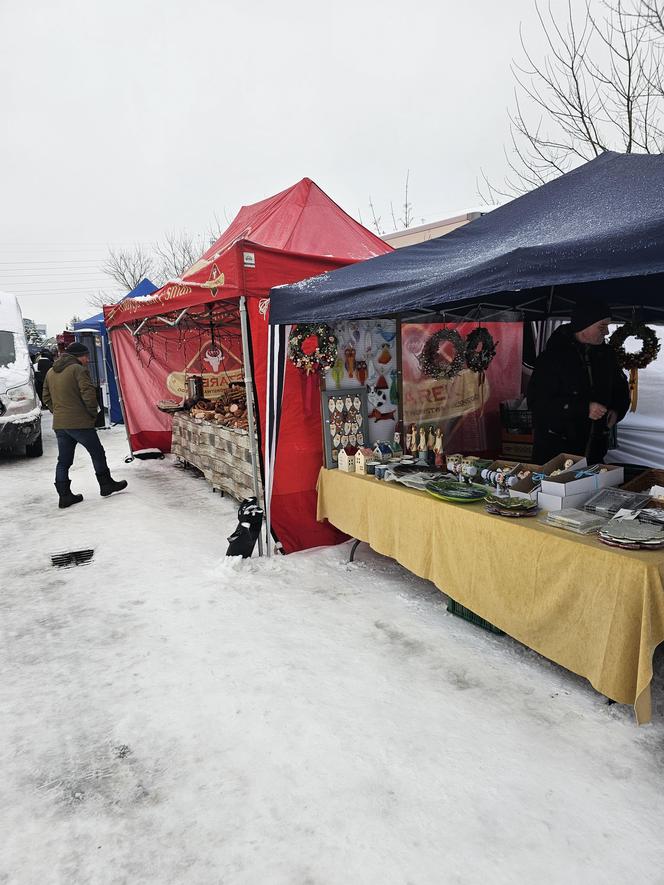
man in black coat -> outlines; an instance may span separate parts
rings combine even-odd
[[[47,348],[42,348],[35,367],[35,386],[42,405],[44,405],[42,396],[44,381],[48,370],[53,367],[53,357],[51,351]]]
[[[586,456],[589,464],[601,462],[609,449],[612,429],[626,414],[630,400],[628,382],[618,364],[614,351],[605,341],[610,321],[610,309],[602,302],[588,300],[575,306],[570,323],[559,327],[550,338],[543,353],[537,359],[527,391],[528,406],[533,412],[534,436],[533,461],[541,465],[562,452]]]

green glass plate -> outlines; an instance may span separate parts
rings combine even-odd
[[[467,485],[454,480],[443,480],[441,481],[427,483],[426,490],[432,496],[445,501],[455,503],[475,503],[484,499],[489,491],[486,487],[475,484]]]

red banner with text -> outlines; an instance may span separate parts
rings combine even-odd
[[[244,379],[241,343],[236,333],[225,333],[223,329],[214,329],[214,337],[209,330],[196,329],[180,330],[175,328],[142,335],[137,339],[126,329],[114,329],[110,333],[122,391],[127,429],[133,451],[148,448],[158,448],[163,452],[170,452],[172,418],[156,409],[160,400],[180,401],[185,396],[187,375],[202,374],[204,397],[216,399],[230,383]]]
[[[522,323],[484,323],[483,327],[491,334],[496,344],[496,354],[484,376],[464,368],[451,379],[436,379],[422,373],[418,358],[430,337],[443,328],[454,328],[464,339],[478,324],[470,322],[453,326],[442,323],[417,324],[409,323],[402,326],[403,417],[405,430],[413,424],[425,424],[443,428],[445,452],[477,453],[490,451],[500,446],[500,401],[519,397],[521,386],[522,343]],[[455,357],[452,347],[447,342],[440,348],[439,357],[443,362],[451,363]]]

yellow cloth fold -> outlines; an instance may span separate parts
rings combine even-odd
[[[439,589],[530,648],[588,680],[601,693],[618,702],[633,705],[638,723],[651,719],[650,688],[653,650],[664,640],[664,551],[631,551],[603,546],[596,538],[579,536],[543,525],[539,519],[513,520],[487,514],[482,504],[450,504],[402,486],[336,470],[321,469],[318,482],[318,520],[326,519],[345,533],[370,544],[373,549],[398,561],[414,574],[432,581]]]

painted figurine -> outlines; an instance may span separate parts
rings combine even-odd
[[[352,344],[348,344],[345,348],[344,352],[345,362],[345,367],[349,378],[354,378],[356,352],[355,348]]]
[[[424,427],[420,427],[419,433],[418,450],[419,454],[417,463],[424,466],[428,465],[427,451],[427,435]]]
[[[434,430],[433,426],[429,426],[427,434],[427,461],[430,466],[434,466],[435,462],[435,452],[434,454],[435,437]]]
[[[435,439],[433,447],[434,455],[434,463],[437,468],[442,468],[444,465],[443,438],[442,429],[436,428]]]
[[[417,455],[417,429],[415,424],[411,424],[410,430],[408,435],[407,446],[408,450],[413,456]]]
[[[452,454],[447,456],[446,465],[448,472],[460,479],[462,456],[461,454]]]

